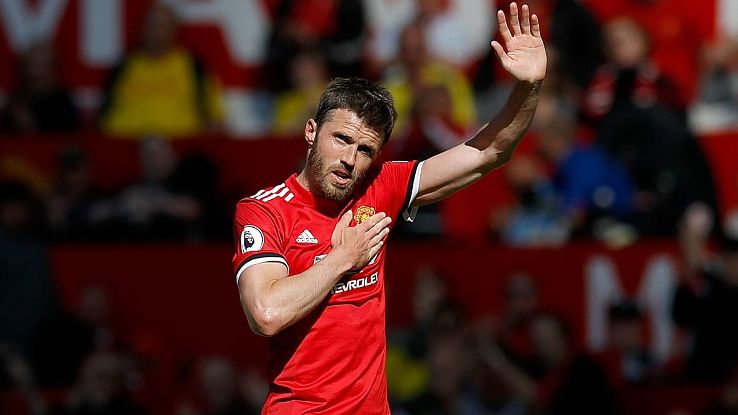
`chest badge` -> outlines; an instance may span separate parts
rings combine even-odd
[[[354,219],[357,225],[365,221],[375,214],[375,208],[366,206],[362,205],[356,209],[356,213],[354,215]]]

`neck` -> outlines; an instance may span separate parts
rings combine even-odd
[[[307,190],[312,193],[314,193],[309,179],[308,176],[307,168],[303,168],[303,169],[296,178],[297,182],[301,185]]]

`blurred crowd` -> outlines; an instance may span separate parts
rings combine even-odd
[[[719,391],[709,406],[676,414],[709,415],[738,414],[738,330],[732,330],[738,308],[738,220],[719,217],[714,180],[696,134],[738,127],[738,39],[710,36],[691,18],[695,2],[672,0],[531,0],[527,2],[541,18],[550,64],[529,136],[500,175],[511,197],[491,211],[483,235],[513,246],[559,246],[575,238],[597,239],[613,246],[626,246],[640,237],[677,237],[682,247],[684,267],[672,307],[672,320],[688,334],[690,347],[671,361],[658,361],[646,347],[643,305],[632,299],[610,305],[608,340],[605,351],[590,354],[575,340],[570,319],[540,305],[535,279],[523,273],[510,276],[500,314],[472,321],[436,270],[419,269],[413,301],[415,321],[411,327],[390,329],[387,366],[393,414],[628,414],[627,391],[634,386],[707,384]],[[104,287],[89,286],[76,310],[61,309],[50,279],[46,241],[192,241],[229,240],[233,195],[218,194],[219,165],[205,154],[177,155],[172,140],[227,136],[224,90],[214,71],[179,39],[177,10],[157,2],[140,23],[139,40],[99,87],[103,98],[95,111],[82,110],[59,74],[60,62],[51,39],[38,39],[21,56],[16,83],[0,106],[0,140],[32,140],[40,135],[73,137],[93,130],[104,136],[138,140],[140,179],[111,190],[100,188],[83,145],[66,147],[57,156],[54,177],[40,179],[0,154],[0,285],[0,381],[0,393],[11,414],[120,414],[161,413],[172,408],[180,415],[258,413],[265,391],[264,379],[255,370],[220,356],[200,356],[165,369],[115,323],[115,309]],[[275,0],[273,30],[259,80],[261,122],[271,140],[298,140],[327,81],[338,76],[362,76],[384,84],[394,95],[399,113],[394,135],[383,155],[386,159],[424,159],[464,141],[501,107],[513,83],[496,62],[488,41],[495,36],[495,8],[505,9],[509,1],[472,0]],[[415,224],[398,229],[406,237],[441,237],[449,232],[437,218],[443,206],[422,210]],[[157,383],[166,369],[182,382],[174,388]],[[161,395],[175,402],[164,409],[140,402],[162,402]]]
[[[738,413],[738,331],[733,327],[738,310],[738,239],[725,238],[715,247],[710,242],[714,218],[707,205],[695,205],[680,219],[679,240],[682,251],[675,291],[667,297],[667,319],[680,333],[673,340],[680,345],[667,355],[660,355],[653,346],[652,311],[643,296],[614,298],[606,307],[606,341],[596,350],[584,346],[576,315],[565,314],[545,301],[540,286],[544,278],[559,278],[555,273],[543,276],[516,271],[504,276],[504,289],[487,294],[496,307],[473,317],[447,277],[437,269],[419,262],[414,275],[393,276],[414,281],[410,298],[412,321],[405,327],[388,327],[387,373],[392,413],[414,415],[660,414],[675,415],[726,415]],[[9,285],[0,290],[0,314],[15,317],[0,320],[0,412],[11,414],[125,414],[174,413],[178,415],[235,414],[258,414],[266,392],[263,359],[253,356],[181,355],[174,357],[147,334],[121,324],[114,293],[106,285],[93,279],[84,286],[74,307],[60,307],[43,262],[12,261],[2,255],[1,269],[8,272],[0,281]]]
[[[393,414],[523,415],[528,414],[608,414],[725,415],[738,413],[738,342],[732,316],[738,311],[738,239],[724,239],[716,253],[710,253],[708,241],[712,219],[706,205],[690,209],[681,222],[680,231],[683,264],[675,294],[668,305],[670,320],[684,336],[686,347],[678,353],[660,357],[649,342],[649,313],[642,299],[625,297],[611,302],[607,310],[607,341],[596,351],[584,347],[575,330],[575,316],[566,316],[542,302],[536,278],[522,271],[507,276],[499,312],[472,320],[464,308],[463,298],[455,297],[448,280],[436,270],[421,265],[417,272],[412,300],[414,321],[409,327],[390,329],[387,368]],[[666,393],[647,395],[649,390]]]
[[[640,236],[674,235],[679,217],[692,203],[703,202],[717,212],[715,182],[695,133],[738,126],[736,82],[737,40],[722,34],[712,36],[690,15],[692,4],[675,0],[530,0],[531,7],[541,18],[550,62],[537,116],[523,144],[504,173],[505,202],[495,206],[484,234],[516,246],[559,245],[579,236],[592,237],[614,245],[628,244]],[[41,134],[98,131],[105,136],[140,139],[143,169],[139,181],[105,196],[95,192],[95,172],[90,172],[84,154],[59,154],[59,171],[50,190],[27,186],[45,208],[49,232],[62,238],[96,235],[100,238],[228,239],[228,231],[203,222],[227,222],[229,202],[211,186],[219,167],[204,156],[175,163],[166,143],[172,138],[226,136],[224,89],[214,74],[178,37],[178,17],[174,8],[155,2],[141,22],[136,44],[99,87],[102,98],[96,111],[81,111],[58,73],[61,66],[51,39],[38,39],[19,59],[17,82],[0,106],[0,129],[11,141]],[[494,9],[507,7],[507,0],[299,1],[284,0],[273,4],[274,24],[256,88],[261,96],[258,115],[269,126],[262,135],[287,140],[298,140],[324,86],[335,76],[363,76],[386,85],[393,94],[400,114],[393,137],[383,155],[386,159],[423,159],[464,141],[502,105],[513,80],[498,65],[488,41],[495,36]],[[431,207],[409,233],[439,235],[449,232]]]

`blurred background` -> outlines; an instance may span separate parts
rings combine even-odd
[[[306,155],[302,132],[326,83],[335,76],[363,76],[389,87],[401,113],[392,139],[383,152],[383,159],[424,159],[465,140],[502,106],[512,84],[488,45],[496,35],[495,9],[509,6],[501,0],[0,0],[0,414],[257,414],[265,395],[266,341],[250,333],[232,276],[232,212],[237,201],[298,171]],[[441,204],[421,209],[417,222],[397,228],[387,262],[388,381],[393,414],[655,414],[678,415],[738,414],[738,1],[727,0],[529,0],[541,20],[550,62],[536,117],[524,141],[506,166]]]

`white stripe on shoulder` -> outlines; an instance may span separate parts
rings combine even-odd
[[[260,190],[255,194],[249,197],[256,200],[260,200],[264,202],[269,202],[277,198],[283,198],[287,202],[291,201],[294,195],[286,185],[285,183],[282,183],[269,190]]]

